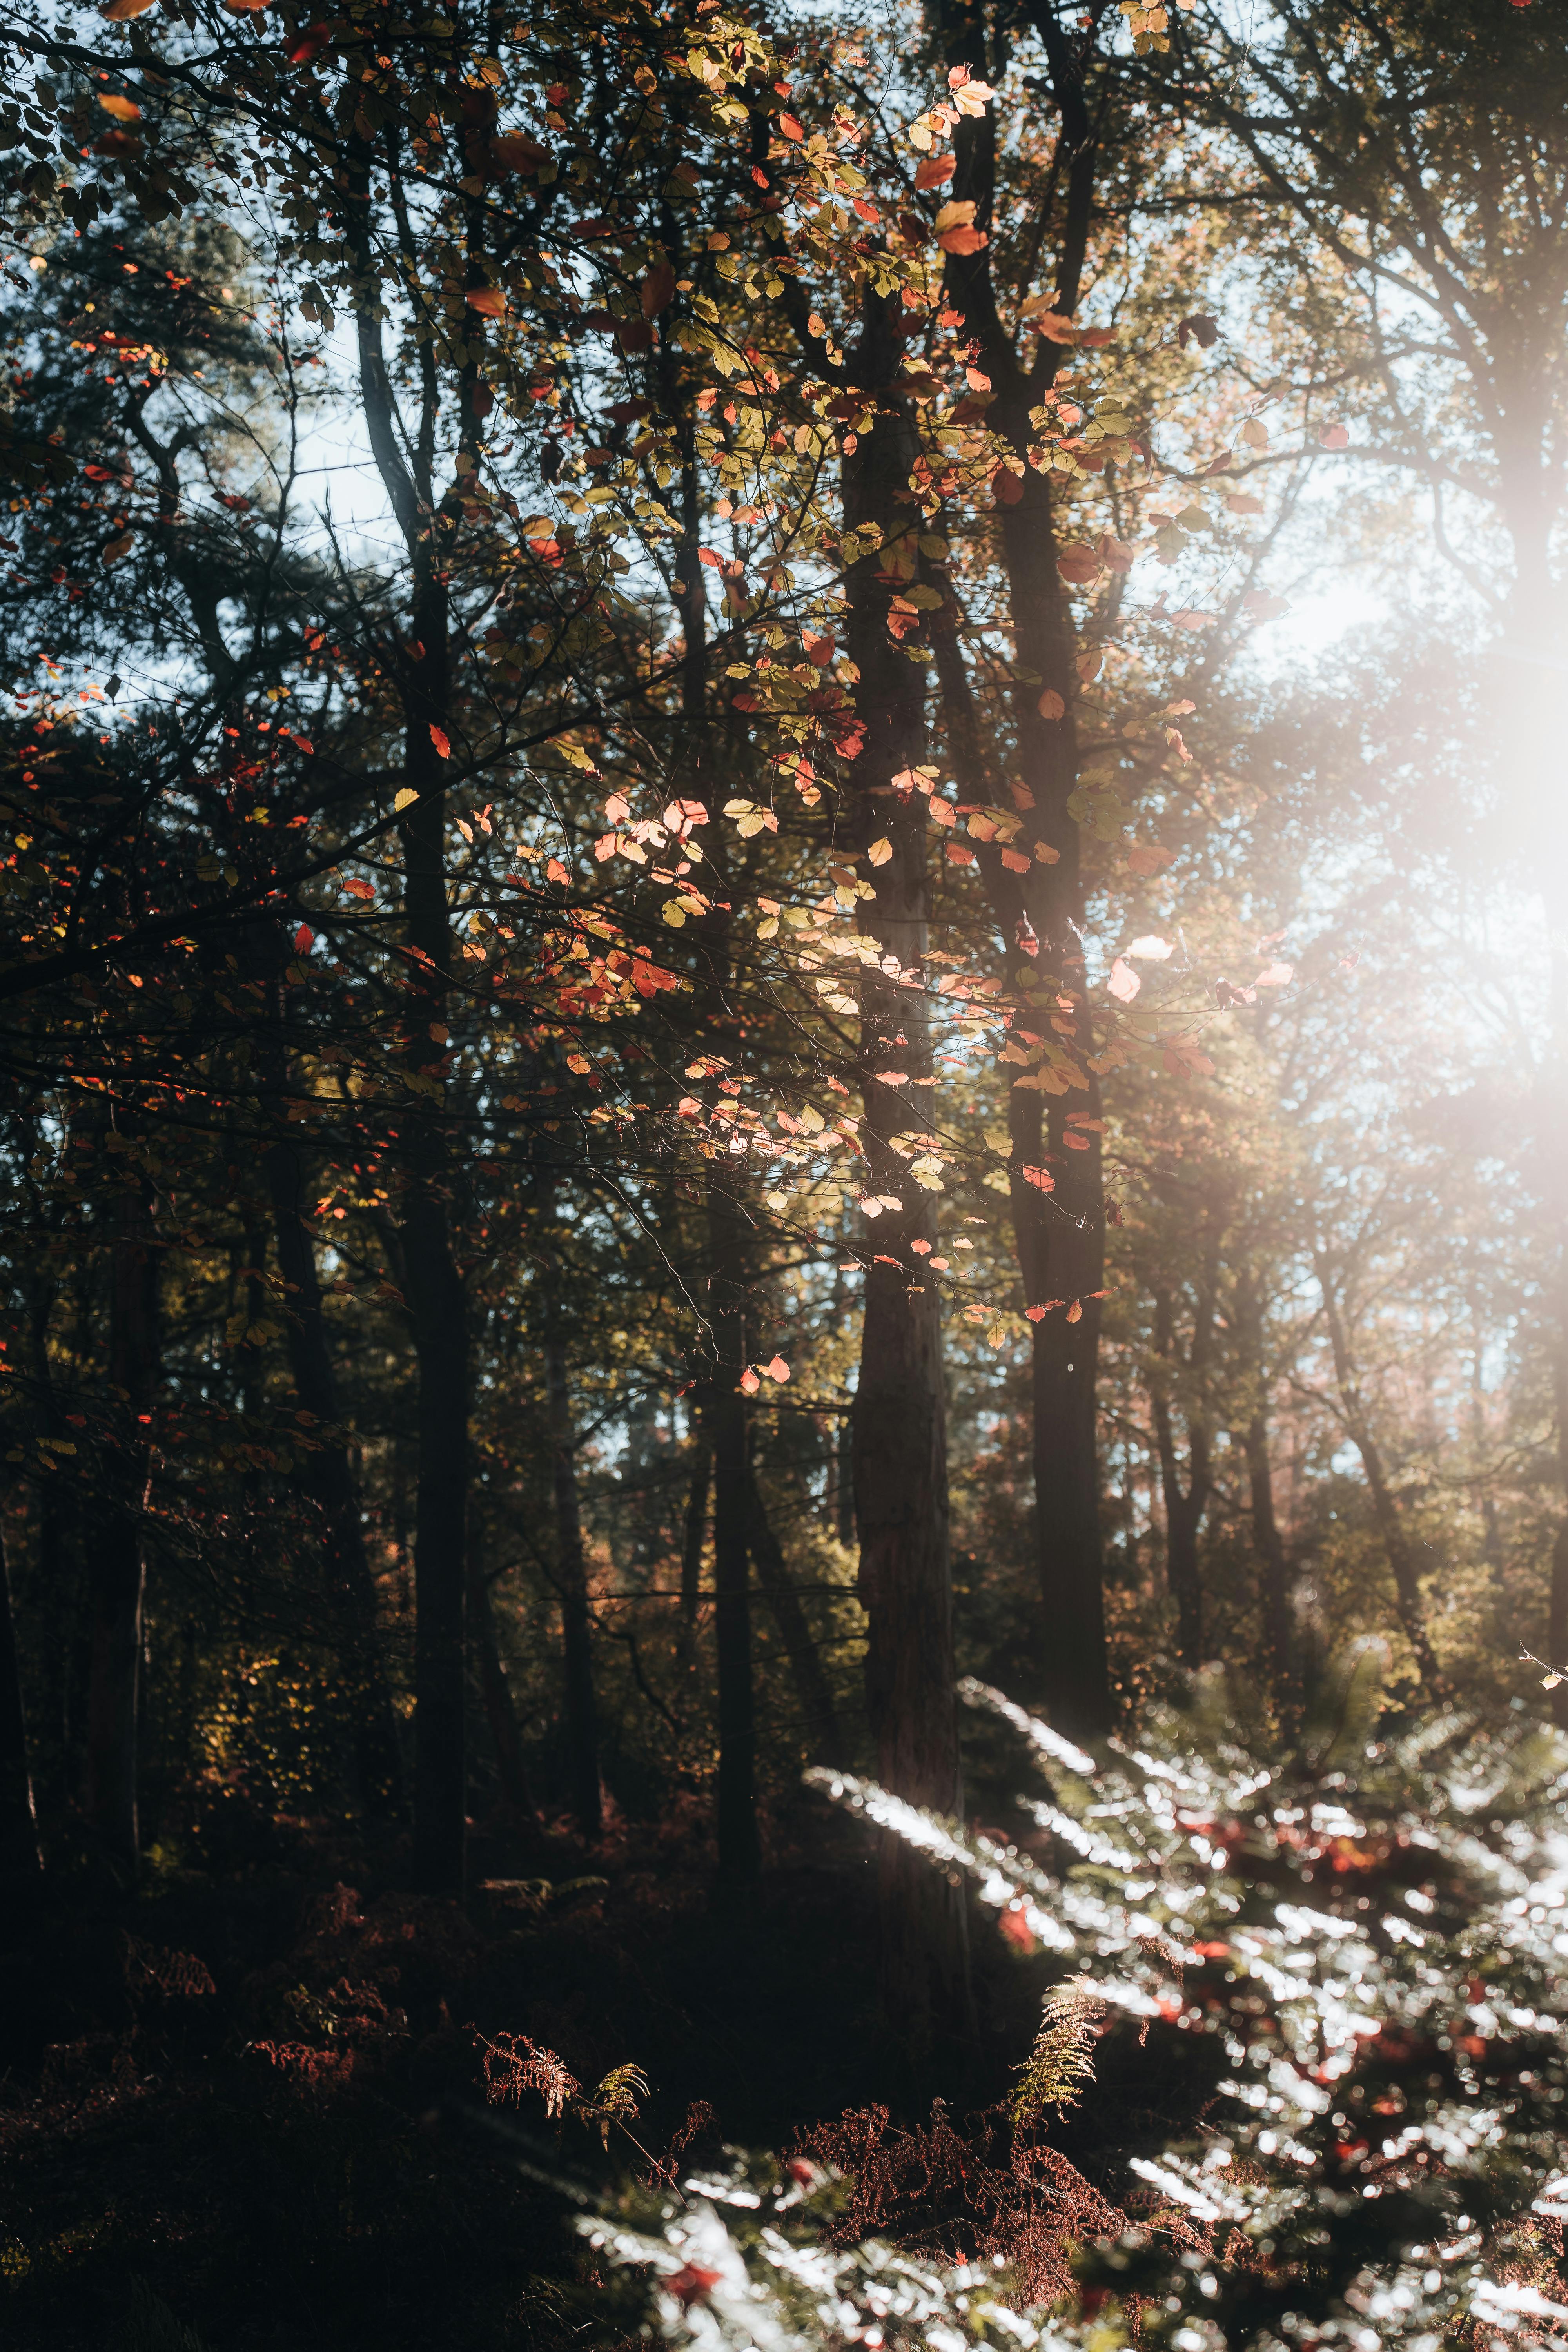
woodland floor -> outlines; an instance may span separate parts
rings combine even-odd
[[[955,2116],[997,2101],[1032,2038],[1046,1965],[1022,1961],[982,1922],[974,1946],[983,2046],[914,2080],[877,2020],[871,1872],[856,1826],[818,1817],[775,1839],[773,1864],[759,1894],[738,1908],[714,1905],[710,1850],[689,1822],[623,1833],[587,1858],[563,1840],[544,1855],[477,1839],[473,1879],[591,1874],[605,1883],[560,1894],[537,1916],[479,1892],[466,1910],[398,1891],[396,1852],[376,1858],[306,1823],[270,1832],[269,1853],[219,1876],[182,1870],[128,1900],[68,1879],[32,1924],[0,1924],[0,2336],[17,2352],[136,2352],[183,2338],[141,2331],[150,2292],[212,2352],[395,2352],[439,2344],[474,2352],[552,2347],[616,2334],[556,2196],[518,2170],[517,2154],[602,2180],[640,2168],[629,2142],[547,2125],[539,2098],[503,2111],[485,2107],[476,2032],[512,2031],[558,2053],[585,2084],[633,2060],[653,2085],[636,2134],[658,2156],[698,2101],[715,2114],[685,2160],[716,2157],[721,2141],[782,2150],[801,2129],[879,2101],[917,2128],[938,2091]],[[1099,2090],[1052,2139],[1091,2177],[1181,2105],[1181,2088],[1143,2052],[1132,2104],[1103,2063]]]

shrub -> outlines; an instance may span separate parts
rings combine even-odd
[[[1195,1678],[1188,1706],[1152,1717],[1141,1740],[1089,1757],[984,1685],[966,1684],[964,1698],[1010,1722],[1037,1754],[1049,1786],[1025,1802],[1040,1835],[1026,1850],[917,1812],[872,1784],[826,1771],[813,1776],[837,1801],[968,1878],[1014,1936],[1058,1956],[1064,1971],[1019,2094],[1023,2108],[1074,2092],[1089,2060],[1082,2027],[1098,2004],[1143,2036],[1199,2036],[1215,2060],[1189,2133],[1153,2155],[1129,2155],[1122,2200],[1130,2223],[1076,2252],[1071,2292],[1030,2309],[1005,2250],[980,2265],[936,2265],[875,2242],[832,2244],[845,2189],[813,2169],[693,2179],[650,2221],[584,2223],[614,2259],[647,2265],[664,2334],[708,2347],[923,2342],[950,2352],[970,2338],[1102,2352],[1127,2338],[1196,2352],[1222,2345],[1281,2352],[1330,2345],[1426,2352],[1460,2341],[1554,2337],[1568,2316],[1563,1967],[1568,1957],[1568,1744],[1517,1709],[1489,1724],[1448,1711],[1399,1738],[1379,1736],[1383,1652],[1367,1642],[1347,1657],[1293,1755],[1268,1758],[1216,1672]]]

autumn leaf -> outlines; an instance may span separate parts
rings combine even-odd
[[[984,248],[989,243],[986,234],[970,226],[960,226],[939,235],[937,241],[943,251],[959,256],[968,256]]]
[[[1063,578],[1072,584],[1086,584],[1097,578],[1101,568],[1100,558],[1089,547],[1076,542],[1063,549],[1058,556],[1058,567]]]
[[[757,1372],[748,1366],[742,1372],[739,1385],[742,1392],[749,1395],[756,1392],[761,1385],[760,1378]]]
[[[1082,1303],[1075,1298],[1068,1307],[1066,1319],[1068,1324],[1075,1324],[1082,1319]]]
[[[117,94],[100,94],[98,100],[99,108],[117,121],[128,123],[141,120],[142,109],[128,97]]]
[[[467,289],[465,296],[466,304],[476,311],[488,318],[500,319],[506,315],[507,304],[505,294],[494,287],[480,286]]]
[[[1336,451],[1343,449],[1349,446],[1349,431],[1342,423],[1333,423],[1320,434],[1320,446],[1327,451]]]
[[[315,935],[309,925],[301,924],[294,935],[293,947],[296,955],[302,955],[309,951],[314,942]]]
[[[134,544],[134,534],[127,530],[112,540],[103,548],[100,560],[106,565],[111,565],[120,561],[132,551]]]
[[[1268,446],[1269,438],[1268,427],[1258,417],[1247,419],[1242,427],[1242,437],[1248,446],[1257,448],[1262,448]]]
[[[781,1383],[787,1382],[791,1376],[791,1368],[782,1356],[776,1354],[765,1368],[769,1376],[776,1382]]]
[[[1055,1191],[1055,1177],[1043,1167],[1026,1165],[1021,1167],[1020,1172],[1026,1182],[1044,1192],[1049,1192]]]
[[[1273,988],[1288,985],[1293,977],[1293,965],[1275,961],[1256,976],[1254,986]]]
[[[394,807],[395,813],[399,813],[417,801],[419,796],[416,791],[409,787],[405,786],[399,789],[395,797]]]
[[[101,8],[100,14],[105,20],[112,22],[123,22],[136,17],[146,12],[154,4],[154,0],[108,0],[108,4]]]
[[[444,760],[450,759],[450,741],[445,731],[432,722],[428,728],[429,738],[439,757]]]
[[[927,157],[918,164],[915,176],[915,187],[921,191],[941,186],[952,177],[955,168],[955,159],[950,155],[942,157]]]
[[[552,857],[546,865],[546,876],[548,880],[558,885],[563,886],[567,884],[570,878],[566,868],[559,858]]]
[[[942,205],[936,215],[935,227],[939,234],[958,226],[967,226],[973,224],[976,208],[974,200],[952,200]]]
[[[1163,962],[1173,953],[1173,943],[1156,935],[1144,935],[1134,940],[1126,951],[1129,956]]]
[[[890,840],[884,835],[869,845],[867,855],[871,865],[875,866],[884,866],[891,860],[893,851]]]
[[[1225,503],[1231,513],[1242,517],[1260,517],[1266,511],[1262,501],[1252,496],[1239,493],[1231,493],[1226,496]]]
[[[1107,984],[1110,993],[1120,1002],[1129,1003],[1136,997],[1142,987],[1142,978],[1124,959],[1118,957],[1112,963]]]
[[[652,320],[666,309],[673,298],[676,284],[674,268],[668,257],[661,255],[644,276],[640,289],[640,303],[645,319]]]
[[[1051,688],[1046,688],[1038,697],[1037,709],[1040,716],[1049,720],[1058,720],[1065,715],[1066,704],[1061,693]]]
[[[374,887],[370,881],[359,877],[347,877],[342,887],[350,895],[363,901],[373,901],[374,897]]]
[[[584,1075],[590,1072],[591,1065],[587,1056],[580,1052],[573,1052],[566,1056],[566,1066],[569,1070],[579,1075]]]

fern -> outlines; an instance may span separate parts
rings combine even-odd
[[[1094,2080],[1092,2054],[1105,2005],[1078,1984],[1070,1982],[1055,1988],[1046,1998],[1040,2028],[1029,2057],[1018,2071],[1021,2078],[1008,2107],[1016,2131],[1031,2130],[1047,2108],[1062,2109],[1076,2104],[1085,2084]]]

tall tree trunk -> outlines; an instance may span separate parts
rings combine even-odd
[[[116,1444],[105,1504],[90,1569],[90,1657],[87,1708],[84,1811],[89,1823],[105,1854],[129,1876],[135,1874],[139,1851],[137,1800],[139,1711],[145,1570],[143,1535],[152,1455],[146,1427],[155,1399],[159,1370],[160,1257],[149,1196],[140,1188],[124,1192],[116,1205],[116,1228],[110,1252],[110,1414]]]
[[[683,1521],[677,1655],[683,1675],[690,1673],[700,1601],[702,1559],[706,1542],[712,1463],[711,1445],[708,1428],[700,1408],[694,1417],[692,1465]]]
[[[19,1653],[4,1532],[0,1527],[0,1890],[16,1898],[29,1882],[40,1877],[42,1865],[29,1763]]]
[[[521,1727],[498,1637],[489,1580],[485,1570],[477,1536],[471,1535],[468,1560],[469,1627],[482,1702],[496,1756],[498,1777],[504,1804],[519,1827],[537,1829],[538,1814],[526,1768]]]
[[[1197,1539],[1212,1488],[1208,1433],[1197,1411],[1188,1411],[1188,1484],[1182,1486],[1166,1366],[1176,1356],[1171,1295],[1163,1289],[1156,1298],[1155,1363],[1151,1399],[1165,1513],[1167,1582],[1178,1610],[1178,1654],[1184,1667],[1194,1672],[1204,1662],[1203,1591]]]
[[[901,1203],[878,1219],[876,1260],[867,1270],[862,1344],[853,1434],[855,1507],[860,1543],[858,1590],[868,1616],[867,1699],[879,1781],[907,1801],[947,1816],[962,1814],[962,1778],[956,1713],[943,1370],[939,1292],[922,1275],[922,1257],[938,1244],[934,1201],[908,1172],[929,1113],[923,1088],[878,1084],[878,1072],[898,1068],[917,1081],[933,1075],[930,1026],[923,990],[900,988],[891,973],[867,965],[862,973],[861,1060],[867,1191]],[[870,869],[875,890],[869,926],[896,971],[922,977],[928,944],[926,803],[901,778],[925,755],[924,677],[889,634],[889,604],[919,562],[906,490],[916,449],[908,408],[896,388],[902,332],[898,303],[866,284],[853,376],[877,404],[875,426],[843,460],[846,529],[874,527],[881,550],[849,567],[847,650],[859,671],[856,714],[864,731],[852,819],[858,847],[886,837],[892,855]],[[884,1833],[879,1864],[881,1982],[886,2011],[912,2050],[971,2029],[966,1920],[961,1894],[898,1838]]]
[[[993,852],[980,861],[1006,943],[1011,985],[1038,1008],[1029,1043],[1043,1066],[1015,1083],[1010,1099],[1011,1194],[1016,1255],[1027,1306],[1078,1302],[1079,1318],[1069,1324],[1058,1304],[1033,1325],[1032,1439],[1040,1603],[1039,1683],[1050,1718],[1082,1738],[1104,1735],[1114,1718],[1105,1639],[1097,1412],[1105,1235],[1099,1088],[1079,936],[1085,914],[1078,822],[1068,809],[1079,774],[1072,712],[1078,688],[1070,616],[1060,581],[1048,478],[1027,462],[1031,418],[1055,374],[1053,346],[1042,338],[1030,368],[1021,366],[997,305],[989,247],[947,260],[944,289],[979,349],[995,396],[986,421],[1025,462],[999,501],[1003,565],[1020,685],[1014,691],[1018,845],[1032,856],[1028,873],[1014,877]],[[1095,150],[1074,48],[1047,8],[1037,16],[1061,121],[1068,197],[1058,257],[1056,309],[1068,315],[1076,308],[1095,174]],[[967,791],[975,798],[996,797],[949,614],[936,639],[955,759],[968,758]],[[957,127],[952,196],[974,202],[977,226],[992,225],[996,128],[990,110]],[[946,61],[986,79],[989,64],[983,17],[951,5],[941,15]],[[1050,1192],[1023,1172],[1048,1166]],[[1043,715],[1042,691],[1058,697],[1058,716]]]
[[[759,1589],[768,1604],[783,1642],[802,1714],[809,1756],[831,1768],[848,1769],[848,1750],[816,1643],[798,1591],[792,1579],[752,1468],[747,1465],[748,1546],[760,1580]]]
[[[1417,1568],[1359,1391],[1342,1312],[1328,1265],[1320,1257],[1316,1269],[1330,1336],[1336,1382],[1345,1428],[1361,1458],[1373,1503],[1374,1517],[1395,1586],[1397,1612],[1426,1689],[1435,1698],[1447,1696],[1447,1687],[1427,1633]]]
[[[272,989],[268,1113],[274,1135],[262,1160],[273,1213],[279,1271],[285,1286],[283,1307],[288,1359],[297,1397],[317,1422],[318,1450],[305,1456],[300,1483],[318,1512],[326,1580],[345,1619],[345,1655],[358,1800],[372,1817],[398,1818],[403,1811],[401,1759],[377,1622],[375,1590],[365,1541],[360,1496],[346,1446],[335,1433],[339,1413],[337,1381],[326,1329],[314,1244],[305,1222],[306,1174],[300,1151],[287,1134],[287,1055],[283,991],[275,977]]]
[[[1259,1612],[1277,1706],[1282,1719],[1289,1720],[1300,1697],[1292,1628],[1290,1570],[1276,1509],[1267,1409],[1268,1386],[1263,1316],[1255,1284],[1245,1264],[1234,1291],[1233,1323],[1252,1403],[1244,1423],[1243,1450],[1247,1468],[1254,1552],[1258,1567]]]
[[[576,1443],[571,1406],[566,1352],[556,1301],[552,1301],[544,1349],[550,1428],[558,1582],[563,1627],[567,1769],[571,1804],[581,1834],[591,1842],[602,1833],[602,1809],[592,1647],[592,1627],[576,1470]]]
[[[711,1432],[714,1477],[713,1538],[719,1757],[716,1828],[721,1883],[731,1894],[752,1885],[761,1872],[761,1852],[755,1788],[755,1723],[749,1589],[749,1439],[746,1401],[740,1384],[747,1361],[747,1303],[745,1236],[738,1206],[725,1186],[731,1181],[725,1171],[710,1173],[707,1188],[710,1376],[702,1404],[703,1423]]]
[[[466,1872],[466,1540],[470,1369],[468,1304],[451,1239],[447,1047],[453,949],[445,864],[447,762],[437,747],[457,736],[448,596],[440,565],[437,509],[456,524],[462,509],[456,478],[438,501],[432,481],[440,387],[431,347],[420,351],[417,431],[401,439],[384,351],[372,234],[372,147],[356,134],[349,139],[345,226],[354,274],[361,401],[372,452],[411,567],[410,643],[395,675],[405,716],[403,784],[415,796],[399,821],[409,977],[404,1066],[415,1084],[403,1120],[402,1257],[419,1373],[416,1525],[414,1861],[416,1878],[426,1891],[462,1895]],[[469,314],[458,404],[460,454],[477,479],[479,428],[473,395],[479,380],[483,321]],[[408,268],[418,266],[413,232],[395,178],[388,189]],[[479,217],[470,205],[470,284],[481,283]]]

